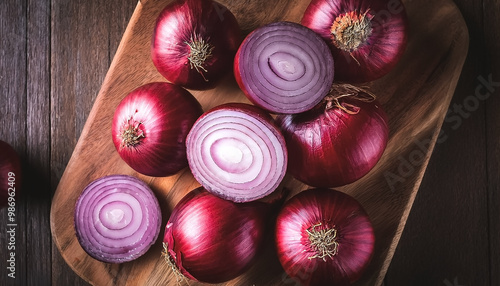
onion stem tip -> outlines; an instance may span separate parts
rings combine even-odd
[[[161,254],[167,264],[172,270],[176,278],[176,281],[178,285],[182,285],[182,282],[186,282],[189,286],[189,282],[187,278],[181,273],[174,260],[172,256],[169,254],[168,249],[168,243],[164,242],[163,243],[163,250]]]
[[[339,245],[337,241],[337,230],[334,228],[326,228],[319,230],[315,229],[323,224],[319,223],[312,226],[311,230],[307,229],[306,230],[311,247],[316,253],[312,256],[308,257],[309,260],[317,258],[321,259],[326,262],[327,258],[333,258],[338,252],[338,247]]]

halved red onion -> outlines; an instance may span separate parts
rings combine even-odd
[[[245,38],[238,51],[235,58],[234,71],[237,82],[245,94],[253,103],[262,108],[274,113],[293,114],[302,112],[310,109],[322,100],[326,95],[334,79],[334,64],[332,55],[326,43],[313,31],[299,24],[290,22],[276,22],[256,29]]]
[[[254,106],[242,103],[230,103],[216,107],[202,115],[193,126],[186,139],[188,163],[196,180],[209,191],[223,198],[237,202],[244,202],[259,199],[273,192],[278,186],[284,177],[288,158],[285,141],[269,114]]]
[[[305,12],[301,23],[318,33],[328,44],[331,49],[335,63],[336,79],[345,82],[357,83],[371,81],[379,78],[391,71],[402,56],[407,44],[408,25],[406,12],[403,3],[399,0],[312,0]]]
[[[275,235],[277,251],[279,260],[287,274],[303,285],[330,285],[347,286],[358,280],[366,269],[373,255],[375,240],[374,230],[368,215],[358,201],[345,193],[329,189],[312,189],[301,192],[285,203],[277,218]]]
[[[91,182],[83,191],[76,203],[74,220],[76,235],[81,246],[89,255],[98,260],[110,263],[119,263],[131,261],[143,255],[157,239],[161,225],[161,210],[157,199],[151,189],[145,183],[138,179],[127,175],[110,175]]]

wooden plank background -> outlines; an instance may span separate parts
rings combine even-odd
[[[16,207],[16,279],[8,278],[6,244],[8,236],[6,230],[7,210],[0,210],[0,285],[86,285],[66,264],[52,243],[49,226],[49,217],[51,197],[71,155],[137,1],[132,0],[3,0],[0,6],[0,139],[9,143],[21,154],[25,174],[24,199]],[[500,149],[500,90],[500,21],[497,15],[500,11],[500,2],[492,0],[454,0],[464,16],[469,29],[470,43],[468,56],[443,129],[444,136],[436,146],[403,234],[385,279],[385,286],[419,285],[500,285]],[[491,94],[486,100],[474,101],[478,94]]]

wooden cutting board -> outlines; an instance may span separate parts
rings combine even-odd
[[[408,46],[403,58],[394,71],[368,86],[377,96],[389,116],[390,138],[386,151],[377,166],[366,176],[356,183],[340,188],[360,201],[373,221],[376,237],[375,255],[364,277],[355,285],[380,285],[392,258],[423,176],[434,146],[441,139],[439,133],[460,74],[468,50],[468,34],[466,25],[458,9],[451,0],[405,0],[410,23],[410,33]],[[53,238],[63,257],[76,273],[91,284],[98,285],[173,285],[176,281],[171,271],[161,257],[163,229],[157,242],[145,255],[135,261],[118,265],[102,263],[88,256],[80,246],[75,236],[73,225],[73,215],[75,203],[83,188],[94,179],[111,174],[128,174],[138,177],[150,185],[159,199],[163,213],[163,228],[173,207],[184,195],[198,185],[187,168],[176,175],[164,178],[151,178],[136,173],[121,160],[115,149],[111,139],[111,121],[115,108],[124,96],[138,86],[153,81],[165,81],[156,70],[150,59],[150,40],[157,15],[170,0],[145,0],[139,2],[126,30],[73,154],[61,179],[53,199],[51,213],[51,227]],[[234,14],[246,34],[261,25],[280,20],[299,22],[310,0],[221,0]],[[272,249],[272,241],[270,238],[266,251],[248,272],[224,285],[295,285],[293,281],[285,275]],[[206,91],[193,91],[205,110],[225,102],[247,101],[231,74],[214,89]],[[296,193],[308,187],[288,177],[284,183]]]

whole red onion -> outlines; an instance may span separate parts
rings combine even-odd
[[[255,260],[263,244],[265,224],[265,218],[269,210],[269,205],[261,202],[236,203],[222,199],[208,192],[204,188],[200,187],[187,194],[175,207],[166,226],[164,240],[164,255],[168,263],[175,269],[176,273],[193,280],[209,283],[221,283],[235,278],[247,270]]]
[[[332,189],[311,189],[302,192],[287,201],[278,215],[275,234],[276,245],[279,260],[287,274],[304,285],[326,285],[347,286],[359,279],[368,265],[373,254],[375,238],[372,225],[367,214],[357,200],[346,194]]]
[[[335,61],[336,80],[355,83],[372,81],[381,77],[392,70],[401,57],[406,47],[408,30],[408,22],[404,5],[400,0],[312,0],[305,12],[301,23],[318,33],[330,46]]]
[[[112,131],[112,139],[119,154],[124,161],[137,172],[150,176],[160,177],[172,175],[176,173],[187,166],[185,143],[186,137],[193,124],[203,112],[201,106],[194,96],[181,87],[165,82],[156,82],[140,86],[125,97],[117,107],[113,118]]]
[[[374,167],[381,157],[386,147],[389,133],[386,114],[374,96],[356,87],[345,84],[335,84],[326,98],[313,109],[301,114],[291,115],[282,115],[277,118],[286,141],[288,150],[294,156],[289,156],[288,170],[294,177],[302,182],[315,187],[335,187],[352,183],[365,175]]]
[[[224,75],[230,72],[235,54],[241,41],[241,32],[237,21],[232,13],[225,6],[210,0],[177,0],[167,5],[158,17],[153,35],[151,53],[153,62],[157,69],[168,81],[190,89],[205,89],[213,87]]]
[[[22,178],[21,169],[21,162],[18,154],[12,146],[4,141],[0,140],[0,207],[4,207],[7,206],[12,207],[17,204],[16,199],[18,199],[21,187]]]

